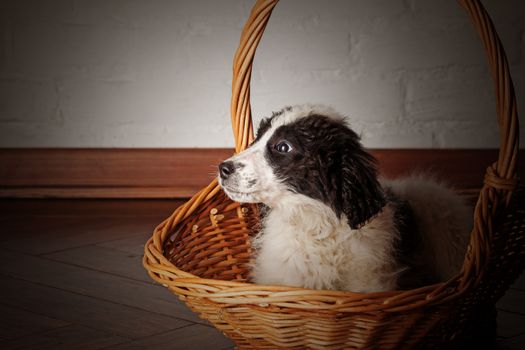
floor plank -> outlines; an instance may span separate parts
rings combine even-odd
[[[189,325],[188,321],[149,312],[135,308],[65,291],[58,289],[0,275],[0,302],[4,304],[38,314],[66,321],[91,328],[105,331],[129,338],[139,338],[168,331]]]
[[[519,335],[519,336],[507,339],[501,340],[497,345],[497,350],[523,350],[525,347],[525,334],[524,334]]]
[[[14,235],[2,242],[1,246],[7,249],[35,255],[45,254],[88,245],[131,237],[152,232],[157,223],[155,218],[143,218],[132,221],[121,218],[81,218],[76,224],[66,225],[49,229],[41,232],[37,225],[38,222],[28,224],[33,227],[33,231],[24,234],[20,236]]]
[[[45,216],[60,217],[108,217],[112,218],[121,217],[127,217],[131,218],[142,217],[151,217],[156,218],[160,221],[163,218],[167,217],[179,206],[186,200],[133,200],[103,199],[99,200],[95,199],[52,199],[48,200],[42,199],[0,199],[0,216],[8,214],[11,217]]]
[[[508,338],[520,335],[520,334],[525,333],[525,315],[521,315],[500,310],[499,309],[497,318],[498,328],[498,336],[505,338]]]
[[[142,266],[143,248],[137,253],[131,253],[95,245],[90,245],[81,247],[69,249],[64,251],[44,255],[44,257],[50,259],[77,266],[84,267],[95,270],[112,274],[119,276],[150,283],[153,281]],[[145,241],[142,235],[140,237],[143,245]]]
[[[191,322],[205,322],[199,318],[165,288],[153,282],[143,282],[66,264],[38,257],[0,250],[0,273],[16,278],[25,280],[79,294],[124,305],[167,316],[176,315]],[[142,265],[136,265],[137,270],[142,269]]]
[[[144,251],[144,246],[147,240],[152,236],[153,230],[150,232],[127,238],[98,243],[95,245],[99,246],[113,249],[127,253],[143,255]]]
[[[37,314],[5,305],[0,304],[0,331],[0,339],[13,339],[25,336],[32,336],[33,334],[70,325],[70,323],[65,321]]]
[[[69,326],[60,328],[26,337],[15,339],[2,343],[2,349],[6,350],[15,349],[26,349],[53,350],[57,349],[72,350],[93,350],[106,348],[113,345],[123,343],[129,339],[120,336],[114,335],[110,333],[81,326],[75,325]]]
[[[141,339],[108,348],[114,350],[140,350],[144,349],[167,350],[209,349],[221,350],[231,348],[234,343],[217,330],[213,328],[200,325],[193,325],[158,335]]]
[[[525,291],[525,273],[522,273],[520,276],[513,285],[512,288],[515,289],[523,291]]]
[[[94,222],[93,218],[89,217],[64,217],[42,216],[34,216],[30,215],[26,217],[12,216],[6,216],[0,217],[0,221],[2,226],[2,230],[0,230],[0,242],[35,238],[52,235],[59,237],[70,232],[75,232],[77,227],[83,227],[86,225],[91,228],[96,227],[102,227],[111,225],[115,218],[105,218],[105,220],[99,219]]]
[[[504,296],[500,299],[496,305],[498,309],[514,313],[520,314],[525,316],[525,291],[518,290],[513,288],[508,290]]]

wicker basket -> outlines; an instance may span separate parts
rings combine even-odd
[[[459,336],[467,322],[482,306],[494,304],[523,270],[525,246],[525,200],[517,182],[518,123],[515,98],[504,52],[490,19],[478,0],[460,0],[461,5],[467,10],[484,44],[495,86],[497,111],[501,142],[498,161],[488,168],[475,210],[474,227],[462,270],[450,281],[413,290],[365,294],[339,291],[312,290],[291,287],[248,284],[248,263],[251,253],[249,237],[257,231],[259,222],[256,207],[233,202],[226,197],[215,181],[203,189],[158,226],[145,247],[144,265],[153,279],[169,288],[197,312],[236,342],[237,348],[286,348],[309,349],[378,348],[442,348]],[[277,0],[257,0],[242,34],[240,44],[234,59],[233,94],[231,106],[232,122],[237,153],[246,148],[253,138],[250,104],[250,78],[254,53]]]

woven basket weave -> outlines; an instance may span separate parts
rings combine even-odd
[[[380,348],[391,349],[420,347],[427,348],[442,348],[455,339],[480,307],[494,304],[524,268],[525,236],[525,198],[517,182],[518,122],[514,92],[504,51],[489,17],[478,0],[459,0],[460,4],[466,9],[483,42],[495,86],[497,114],[500,131],[500,147],[498,160],[487,169],[474,214],[474,226],[469,247],[461,270],[458,275],[446,282],[413,290],[376,293],[359,293],[304,289],[291,287],[259,285],[248,283],[248,263],[252,253],[249,237],[258,231],[259,219],[256,207],[233,202],[226,197],[215,180],[199,192],[157,227],[145,247],[144,266],[154,280],[164,285],[186,302],[188,306],[235,341],[239,349],[256,348],[265,349],[286,348],[309,349]],[[268,20],[277,0],[257,0],[242,33],[239,47],[234,58],[233,87],[231,111],[236,153],[245,149],[253,139],[250,103],[250,81],[253,58]]]

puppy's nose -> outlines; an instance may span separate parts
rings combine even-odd
[[[228,161],[224,162],[219,165],[219,169],[220,175],[222,179],[226,179],[232,174],[235,172],[235,167],[233,162],[231,161]]]

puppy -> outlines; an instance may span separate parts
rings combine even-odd
[[[249,148],[219,165],[219,184],[233,201],[262,204],[262,229],[251,242],[256,251],[252,268],[252,280],[258,284],[295,286],[314,289],[347,290],[357,292],[375,292],[416,287],[444,280],[459,272],[469,239],[471,211],[456,194],[437,182],[421,177],[415,177],[397,180],[378,180],[375,160],[361,145],[359,136],[349,127],[341,115],[327,107],[306,105],[285,108],[260,122],[256,138]]]

